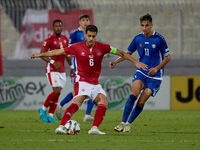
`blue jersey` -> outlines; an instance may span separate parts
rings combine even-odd
[[[86,41],[86,39],[84,35],[84,32],[79,28],[77,29],[76,29],[73,31],[72,32],[70,35],[69,40],[69,46],[75,43],[77,43],[81,42]],[[74,56],[72,59],[72,62],[74,67],[74,71],[76,74],[76,68],[77,66],[76,67],[76,63],[77,65],[76,60]]]
[[[165,56],[169,55],[169,49],[165,40],[163,36],[158,33],[154,31],[153,35],[151,37],[147,38],[144,36],[144,33],[139,34],[136,36],[135,37],[129,46],[127,50],[127,52],[131,54],[137,50],[137,51],[139,55],[139,61],[147,65],[148,69],[155,67],[161,63]],[[164,73],[164,67],[157,71],[157,73],[153,76],[148,76],[148,74],[149,70],[145,71],[142,69],[137,68],[137,72],[139,72],[146,76],[150,78],[159,79],[157,80],[162,80],[162,77]]]
[[[78,29],[76,29],[73,31],[72,32],[70,35],[69,40],[69,45],[76,43],[82,42],[86,40],[85,35],[84,37],[84,33],[82,30],[81,31],[79,27]]]

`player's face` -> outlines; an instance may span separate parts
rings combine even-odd
[[[90,19],[88,18],[83,18],[79,21],[80,27],[81,29],[85,30],[86,26],[90,24]]]
[[[141,28],[144,33],[145,36],[147,37],[151,35],[152,34],[152,30],[151,30],[153,26],[153,24],[149,21],[144,21],[140,22],[140,24]]]
[[[86,38],[86,44],[90,49],[94,44],[96,39],[97,33],[95,32],[87,31],[87,33],[84,33],[84,34]]]
[[[60,36],[62,31],[62,23],[60,22],[55,22],[53,27],[54,33],[55,35]]]

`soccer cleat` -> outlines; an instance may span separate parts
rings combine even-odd
[[[83,121],[94,121],[94,118],[89,115],[88,115],[84,117]]]
[[[88,132],[88,134],[107,134],[98,130],[100,129],[98,129],[98,128],[93,126]]]
[[[56,115],[59,120],[63,119],[62,118],[62,108],[59,103],[56,109]]]
[[[61,125],[55,130],[56,135],[57,134],[67,134],[67,133],[63,128],[65,127]]]
[[[41,119],[45,122],[49,122],[48,121],[46,114],[46,110],[44,110],[41,108],[40,107],[39,111]]]
[[[51,123],[57,123],[57,120],[56,122],[52,116],[48,116],[48,122]]]
[[[124,126],[126,126],[122,123],[121,123],[113,129],[116,131],[121,132],[124,130]]]
[[[126,124],[124,127],[123,132],[130,132],[130,124]]]

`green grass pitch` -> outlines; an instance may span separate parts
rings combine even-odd
[[[58,123],[44,123],[39,117],[39,112],[36,110],[25,111],[13,110],[0,110],[0,150],[165,150],[200,150],[200,110],[144,110],[135,121],[131,124],[131,132],[127,133],[119,132],[114,131],[114,127],[120,123],[123,111],[121,110],[107,110],[105,118],[99,128],[101,131],[106,132],[106,135],[88,135],[87,132],[92,127],[92,122],[83,122],[85,111],[81,110],[75,113],[71,119],[78,121],[80,124],[81,130],[79,134],[75,135],[58,135],[54,133],[55,129],[59,126],[60,121],[54,116]],[[94,110],[91,114],[94,115]]]

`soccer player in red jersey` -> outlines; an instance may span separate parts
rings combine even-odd
[[[109,53],[113,54],[118,55],[133,62],[139,68],[146,69],[146,65],[140,62],[124,52],[117,49],[107,44],[100,43],[95,41],[97,36],[98,28],[94,25],[87,25],[85,32],[86,41],[74,44],[67,48],[62,49],[40,54],[36,53],[31,54],[30,58],[38,57],[49,56],[48,57],[64,55],[75,55],[77,62],[77,69],[75,77],[75,95],[72,104],[66,109],[60,125],[55,131],[55,133],[60,134],[66,134],[66,132],[63,128],[66,123],[79,108],[82,104],[85,99],[89,97],[93,102],[98,105],[97,109],[94,116],[94,121],[92,127],[88,132],[88,134],[106,134],[103,132],[99,131],[98,127],[103,120],[106,112],[108,103],[105,92],[99,83],[98,80],[101,70],[101,63],[105,53]]]
[[[39,110],[40,115],[42,120],[45,122],[49,122],[56,123],[56,122],[53,117],[53,115],[57,106],[58,101],[61,91],[61,90],[65,85],[66,80],[65,67],[64,63],[66,58],[69,65],[71,65],[71,58],[66,56],[62,55],[63,56],[51,57],[51,59],[48,57],[41,57],[45,62],[46,60],[46,75],[49,82],[53,89],[53,92],[50,93],[45,101],[43,105]],[[48,51],[48,50],[51,51],[57,49],[61,49],[67,47],[68,47],[68,39],[65,35],[61,35],[62,29],[62,21],[60,20],[55,20],[53,23],[53,28],[54,34],[50,35],[47,39],[45,39],[43,44],[41,48],[41,52],[39,53],[44,53]],[[47,118],[46,111],[49,106],[49,112]],[[73,69],[69,72],[73,73]]]

